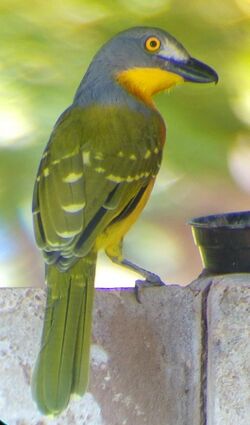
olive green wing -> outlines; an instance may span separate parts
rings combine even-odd
[[[149,182],[153,174],[157,173],[159,166],[160,158],[158,146],[159,133],[158,128],[154,120],[150,123],[143,115],[120,108],[89,107],[84,109],[73,108],[66,112],[57,124],[42,158],[38,173],[33,196],[33,211],[35,234],[38,245],[42,248],[47,263],[57,263],[63,269],[67,269],[77,257],[87,255],[94,243],[96,238],[116,216],[120,214],[126,207]]]

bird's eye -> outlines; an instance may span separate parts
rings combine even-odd
[[[146,50],[150,52],[155,52],[159,49],[161,45],[161,41],[156,37],[155,36],[151,36],[146,40],[145,45]]]

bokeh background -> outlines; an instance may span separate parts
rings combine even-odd
[[[250,179],[250,0],[244,0],[129,0],[86,1],[82,0],[22,0],[2,0],[0,7],[1,56],[0,77],[0,286],[37,286],[43,283],[43,267],[41,255],[35,247],[32,230],[31,203],[33,184],[40,157],[47,141],[52,127],[59,114],[69,105],[80,80],[96,50],[109,38],[120,30],[137,25],[159,26],[167,30],[182,42],[192,55],[214,67],[219,74],[220,80],[218,85],[198,85],[186,84],[166,94],[159,94],[155,100],[168,125],[167,143],[163,165],[151,200],[138,223],[126,238],[125,251],[130,259],[158,273],[169,283],[188,284],[201,270],[201,264],[197,250],[194,245],[190,228],[186,223],[192,217],[211,213],[249,209]],[[133,284],[134,276],[119,273],[117,268],[101,258],[96,281],[97,286],[116,286]]]

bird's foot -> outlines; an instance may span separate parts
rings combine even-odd
[[[138,303],[142,303],[140,294],[142,289],[147,288],[154,286],[165,286],[165,284],[158,275],[154,274],[155,273],[148,272],[148,273],[145,280],[138,279],[135,283],[135,297]]]

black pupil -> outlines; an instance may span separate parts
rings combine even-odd
[[[154,48],[157,46],[157,41],[156,40],[152,40],[150,43],[150,45],[153,49]]]

